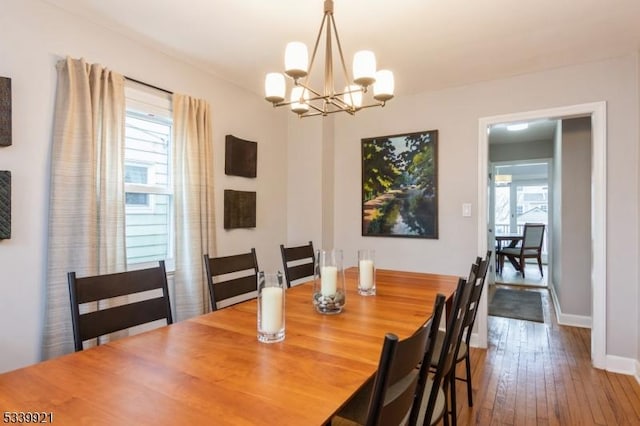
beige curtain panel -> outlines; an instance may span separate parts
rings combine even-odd
[[[67,274],[72,270],[82,276],[124,271],[126,266],[123,167],[125,118],[124,77],[96,64],[88,64],[82,59],[68,58],[57,63],[57,88],[55,106],[51,166],[45,320],[43,334],[43,359],[74,351]]]
[[[176,230],[175,231],[175,248],[174,303],[177,321],[202,314],[208,310],[209,299],[203,263],[203,254],[208,253],[215,257],[215,232],[213,158],[213,145],[211,124],[210,107],[206,101],[192,98],[185,95],[173,94],[173,125],[174,197]]]

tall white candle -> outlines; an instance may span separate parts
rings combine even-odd
[[[359,260],[359,270],[360,288],[365,289],[370,289],[373,287],[374,269],[374,265],[372,260]]]
[[[283,289],[276,287],[266,287],[262,289],[261,304],[261,331],[268,333],[278,333],[283,327]]]
[[[323,266],[321,269],[321,292],[322,296],[331,296],[335,295],[336,291],[337,283],[337,266]]]

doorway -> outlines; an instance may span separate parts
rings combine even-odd
[[[478,253],[485,253],[487,249],[489,215],[488,214],[488,197],[490,186],[488,165],[489,157],[488,129],[494,124],[542,119],[550,117],[560,119],[586,116],[591,118],[592,141],[591,152],[591,229],[592,243],[591,250],[593,262],[591,269],[592,308],[591,347],[591,359],[595,368],[605,368],[606,342],[606,176],[606,102],[597,102],[549,109],[481,118],[479,122],[478,169]],[[478,329],[473,343],[481,347],[487,347],[487,292],[484,292],[481,300],[478,318]]]
[[[501,248],[510,244],[516,245],[516,240],[508,240],[509,236],[522,236],[525,223],[541,223],[545,225],[542,244],[542,273],[540,273],[536,259],[528,259],[526,265],[535,264],[535,268],[527,267],[527,275],[523,274],[511,262],[504,262],[499,271],[495,262],[496,272],[488,282],[502,284],[540,287],[547,287],[547,281],[550,276],[548,268],[551,236],[551,228],[552,176],[552,159],[529,159],[495,162],[490,164],[491,172],[489,176],[490,185],[488,247],[495,246],[495,253]],[[540,143],[536,139],[529,143]],[[557,126],[554,120],[551,127]]]

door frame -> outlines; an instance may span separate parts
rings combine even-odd
[[[562,119],[587,116],[591,117],[592,152],[591,177],[591,253],[592,257],[591,276],[592,305],[591,348],[591,359],[594,367],[602,369],[606,368],[606,291],[607,287],[606,264],[606,218],[607,184],[606,173],[607,149],[606,102],[602,101],[538,110],[485,117],[479,119],[478,136],[478,253],[483,256],[487,252],[488,196],[488,167],[489,163],[488,152],[488,130],[491,125],[508,122],[525,121],[547,118]],[[487,348],[488,320],[487,291],[482,296],[479,308],[477,334],[475,342],[479,347]]]

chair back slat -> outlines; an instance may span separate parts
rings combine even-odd
[[[158,320],[165,319],[167,324],[173,323],[164,261],[160,261],[158,267],[131,271],[78,278],[75,272],[69,272],[67,276],[69,288],[75,351],[83,350],[83,343],[87,340],[97,338],[111,333]],[[133,295],[139,300],[110,308],[110,304],[116,304],[114,298]],[[161,296],[154,295],[145,297],[142,293],[151,290],[161,290]],[[92,304],[89,312],[80,313],[80,305]]]
[[[286,248],[285,246],[283,249],[285,253],[286,258],[288,262],[294,261],[302,259],[314,257],[313,247],[311,241],[308,245]]]
[[[252,292],[253,291],[257,291],[257,276],[255,275],[248,276],[237,278],[214,284],[216,298],[217,302],[233,297]]]
[[[256,252],[253,247],[250,252],[236,255],[216,257],[212,258],[207,254],[203,255],[209,290],[211,306],[213,311],[217,310],[219,303],[229,298],[257,291],[257,282],[258,266]],[[240,277],[236,275],[232,277],[220,278],[222,275],[248,273],[251,275]],[[217,278],[216,282],[213,278]]]
[[[164,269],[164,263],[163,261],[161,267],[129,271],[118,273],[100,275],[81,278],[76,280],[76,292],[77,302],[81,304],[99,300],[103,300],[131,294],[141,292],[162,288],[166,272]]]
[[[292,283],[303,278],[309,277],[314,275],[315,257],[312,241],[310,240],[308,244],[303,246],[287,247],[280,245],[285,278],[287,286],[290,289]],[[302,261],[306,259],[303,263]]]
[[[314,275],[314,263],[308,263],[306,264],[293,266],[289,268],[289,278],[292,282],[300,279]]]
[[[159,297],[129,304],[90,312],[80,316],[80,337],[84,341],[129,328],[162,319],[166,318],[166,309],[165,302],[163,297]]]
[[[210,258],[210,268],[212,275],[217,276],[244,270],[254,269],[256,268],[255,253],[254,251],[248,253],[236,255],[212,258]]]

